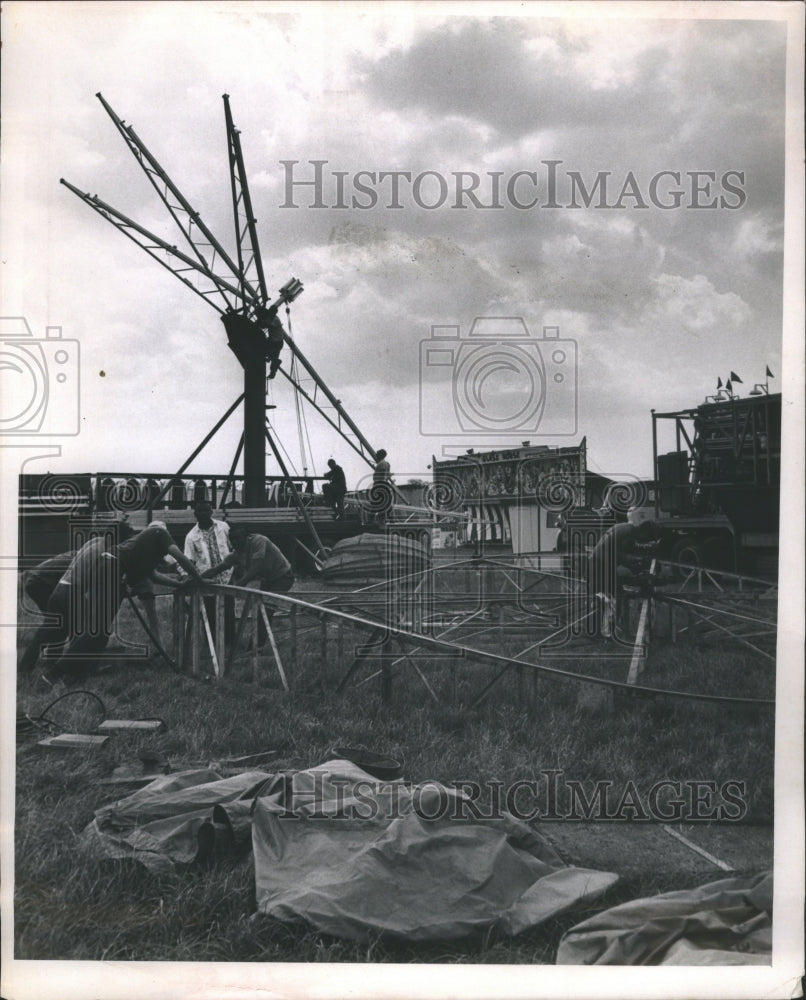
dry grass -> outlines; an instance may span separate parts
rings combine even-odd
[[[319,763],[332,745],[361,745],[402,759],[408,780],[545,781],[541,771],[556,767],[578,781],[632,781],[642,789],[661,779],[745,780],[749,822],[772,822],[773,715],[694,702],[617,700],[613,711],[580,708],[578,685],[509,672],[475,711],[465,711],[496,669],[463,661],[455,672],[458,704],[451,702],[453,673],[450,663],[424,660],[422,664],[442,702],[436,706],[407,665],[396,667],[391,705],[382,704],[378,679],[337,696],[333,691],[348,662],[352,637],[344,636],[344,662],[338,662],[336,634],[331,632],[326,663],[322,660],[319,625],[300,635],[300,655],[290,695],[267,666],[255,685],[244,662],[221,684],[170,672],[159,660],[121,662],[83,684],[103,699],[105,714],[92,698],[68,698],[51,713],[62,729],[90,732],[101,719],[162,717],[167,727],[158,734],[117,733],[101,750],[50,751],[36,746],[36,737],[22,736],[17,746],[15,955],[21,959],[251,961],[552,963],[561,932],[587,915],[579,911],[510,940],[487,937],[457,944],[416,947],[384,940],[362,945],[332,939],[303,927],[254,918],[254,887],[251,857],[204,872],[192,869],[161,878],[123,864],[101,865],[76,851],[76,839],[97,808],[119,795],[97,782],[147,747],[165,754],[175,769],[274,748],[277,768],[303,768]],[[659,646],[654,650],[647,682],[664,686],[771,697],[774,673],[750,653],[721,647]],[[691,875],[668,869],[660,858],[657,871],[641,880],[626,881],[599,904],[691,884]],[[18,689],[19,710],[36,717],[52,699],[29,677],[21,677]],[[486,637],[493,649],[513,653],[527,644],[519,637],[506,644],[495,631]],[[124,610],[120,623],[122,635],[138,635],[136,621]],[[625,661],[602,668],[621,680],[627,674]],[[289,649],[282,618],[277,630],[283,652]],[[576,666],[595,671],[596,661],[582,658]]]

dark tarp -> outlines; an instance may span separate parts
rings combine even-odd
[[[725,879],[693,889],[662,894],[655,897],[638,899],[609,909],[571,928],[564,936],[558,949],[557,964],[593,965],[717,965],[771,964],[772,940],[772,873],[766,873],[755,877]]]
[[[525,824],[508,815],[488,820],[453,818],[462,811],[455,791],[432,782],[421,798],[402,782],[379,783],[349,761],[339,760],[295,774],[283,800],[278,793],[257,800],[252,829],[258,912],[283,920],[304,919],[321,931],[361,941],[381,932],[416,941],[453,939],[492,927],[513,936],[580,903],[597,897],[618,879],[615,874],[565,867],[554,851]],[[417,803],[424,814],[437,816],[442,806],[447,815],[431,820],[417,814]]]
[[[215,823],[213,808],[231,806],[234,812],[248,812],[258,791],[273,780],[272,775],[256,771],[222,779],[216,771],[201,769],[162,776],[126,798],[96,811],[95,818],[82,834],[82,846],[103,858],[136,860],[153,871],[170,871],[178,864],[187,864],[201,859],[209,845],[209,831],[203,831],[200,842],[199,832],[203,825]]]
[[[454,790],[432,782],[422,794],[402,781],[380,782],[350,762],[338,759],[300,773],[272,775],[255,772],[224,779],[208,769],[161,777],[127,798],[99,810],[83,836],[83,845],[101,857],[136,859],[153,870],[170,870],[179,864],[209,860],[221,851],[247,845],[250,825],[254,861],[258,912],[284,921],[304,920],[322,932],[361,941],[383,932],[411,940],[445,940],[492,928],[513,935],[600,895],[618,879],[611,873],[566,867],[550,846],[524,823],[506,814],[485,820],[464,815],[463,800]]]

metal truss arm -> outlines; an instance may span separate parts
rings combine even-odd
[[[242,298],[241,290],[213,273],[200,263],[141,226],[100,199],[95,195],[91,196],[81,191],[62,177],[59,181],[110,223],[144,250],[155,260],[176,276],[220,313],[233,307],[226,293],[232,295],[236,301]],[[182,272],[194,271],[203,275],[214,287],[203,292]],[[225,305],[224,309],[212,299],[213,295],[220,295]],[[169,256],[166,258],[159,254],[159,249]]]
[[[280,371],[299,394],[316,409],[319,414],[336,430],[353,450],[370,465],[372,465],[374,452],[372,448],[368,446],[362,436],[357,441],[346,431],[341,419],[341,415],[337,409],[335,417],[324,408],[316,398],[317,392],[315,387],[313,394],[309,393],[296,377],[281,368]]]
[[[132,127],[125,124],[99,92],[97,97],[116,127],[205,270],[213,274],[217,256],[223,261],[233,277],[240,277],[239,268],[203,221],[200,215],[187,200]],[[243,290],[255,295],[255,290],[246,283]],[[201,248],[209,248],[209,261]],[[194,226],[203,239],[199,239],[194,233]]]
[[[223,94],[227,135],[228,152],[238,259],[237,273],[244,293],[249,291],[255,298],[256,294],[246,277],[249,270],[253,265],[257,276],[261,304],[265,305],[269,300],[255,225],[255,220],[249,191],[240,140],[240,133],[234,126],[229,103],[229,95]]]

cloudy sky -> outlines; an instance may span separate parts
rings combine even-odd
[[[520,6],[354,5],[9,3],[3,10],[3,316],[25,316],[37,338],[52,324],[80,345],[80,435],[61,438],[63,470],[174,471],[241,390],[241,373],[216,312],[58,183],[61,176],[176,244],[182,239],[97,99],[98,91],[139,135],[228,249],[234,248],[222,97],[228,92],[242,140],[269,287],[276,290],[294,274],[306,287],[292,311],[293,336],[375,448],[386,447],[399,482],[426,473],[433,453],[515,440],[566,446],[587,436],[590,467],[609,475],[651,473],[651,412],[698,404],[733,369],[747,392],[769,367],[781,376],[786,22],[779,7],[696,6],[718,19],[690,19],[691,7],[534,6],[525,17]],[[316,474],[334,454],[355,483],[366,468],[312,411],[306,421]],[[301,467],[294,399],[280,378],[273,389],[277,430],[297,469]],[[506,345],[469,363],[475,317],[521,317],[524,326],[498,326]],[[194,467],[207,473],[228,468],[240,432],[235,417]],[[460,326],[458,339],[437,368],[425,346],[433,326]],[[562,352],[538,344],[545,326],[558,326]],[[321,164],[321,189],[295,183],[315,179],[315,159]],[[484,435],[493,426],[511,431],[510,439]],[[459,418],[476,404],[476,421]]]

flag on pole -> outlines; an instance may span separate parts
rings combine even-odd
[[[769,378],[773,378],[775,377],[768,366],[766,368],[766,377]]]
[[[728,393],[732,394],[732,387],[730,379],[728,379],[725,385],[725,387]]]
[[[722,377],[718,377],[717,388],[718,390],[722,388],[723,384],[721,378]]]
[[[743,381],[735,372],[731,371],[730,375],[731,381],[737,383],[742,383],[743,385]]]

